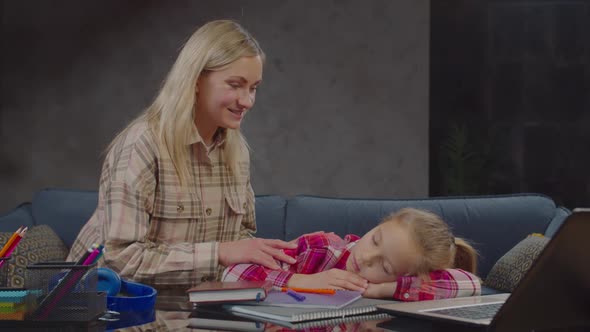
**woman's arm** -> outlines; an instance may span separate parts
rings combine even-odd
[[[364,291],[367,284],[366,280],[355,274],[347,271],[336,269],[322,270],[328,251],[324,247],[336,239],[333,233],[316,232],[299,237],[296,241],[291,241],[297,243],[297,248],[292,250],[285,250],[285,254],[297,260],[295,264],[285,265],[279,269],[271,269],[255,264],[239,264],[231,266],[225,269],[222,277],[222,281],[252,280],[262,280],[271,281],[275,286],[284,287],[317,288],[340,288]]]

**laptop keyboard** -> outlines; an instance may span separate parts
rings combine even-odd
[[[486,304],[472,306],[452,308],[444,309],[432,310],[428,310],[429,313],[435,313],[441,315],[445,315],[455,317],[471,319],[492,319],[499,310],[503,303],[492,303]]]

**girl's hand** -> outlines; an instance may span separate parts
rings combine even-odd
[[[280,269],[279,265],[275,260],[282,261],[289,264],[294,264],[297,260],[283,253],[283,249],[297,249],[297,243],[289,243],[281,240],[254,238],[252,239],[246,239],[230,242],[219,243],[218,254],[219,263],[224,266],[228,266],[233,264],[246,263],[251,263],[261,265],[271,269]]]
[[[305,288],[317,288],[340,289],[354,290],[357,291],[364,292],[368,284],[366,280],[358,275],[348,271],[337,269],[331,269],[325,271],[309,275],[297,274],[292,275],[287,284],[288,287]]]
[[[364,292],[362,297],[375,298],[387,298],[392,299],[394,293],[397,286],[397,282],[386,282],[384,283],[375,284],[373,283],[369,283],[368,286]]]

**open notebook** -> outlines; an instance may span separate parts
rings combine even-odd
[[[342,317],[373,313],[377,311],[376,306],[381,305],[390,304],[396,301],[361,298],[341,308],[319,308],[315,307],[309,308],[305,308],[289,306],[249,305],[241,304],[229,304],[222,306],[226,309],[237,315],[250,318],[261,319],[271,322],[275,321],[288,322],[292,323],[316,320],[321,320],[338,317]]]
[[[357,291],[337,290],[335,294],[331,295],[325,294],[301,293],[299,294],[306,297],[303,301],[298,301],[287,293],[275,290],[270,291],[264,300],[259,302],[253,301],[242,302],[242,304],[265,306],[274,306],[296,308],[324,308],[337,309],[342,308],[362,298],[362,293]]]

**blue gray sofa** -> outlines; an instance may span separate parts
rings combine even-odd
[[[342,236],[349,233],[362,235],[376,225],[383,216],[405,207],[423,208],[438,214],[450,224],[456,236],[464,237],[471,240],[480,254],[478,275],[484,279],[495,262],[515,245],[529,234],[538,233],[551,237],[571,211],[556,205],[551,198],[538,194],[515,194],[510,195],[451,197],[440,197],[421,199],[348,199],[307,196],[297,196],[290,198],[273,195],[264,195],[256,197],[256,209],[258,230],[257,237],[290,240],[302,234],[321,230],[334,232]],[[54,230],[69,248],[71,246],[81,227],[90,217],[97,205],[97,192],[61,189],[45,189],[36,193],[30,203],[23,203],[10,212],[0,217],[0,232],[13,231],[21,225],[29,226],[47,224]]]

